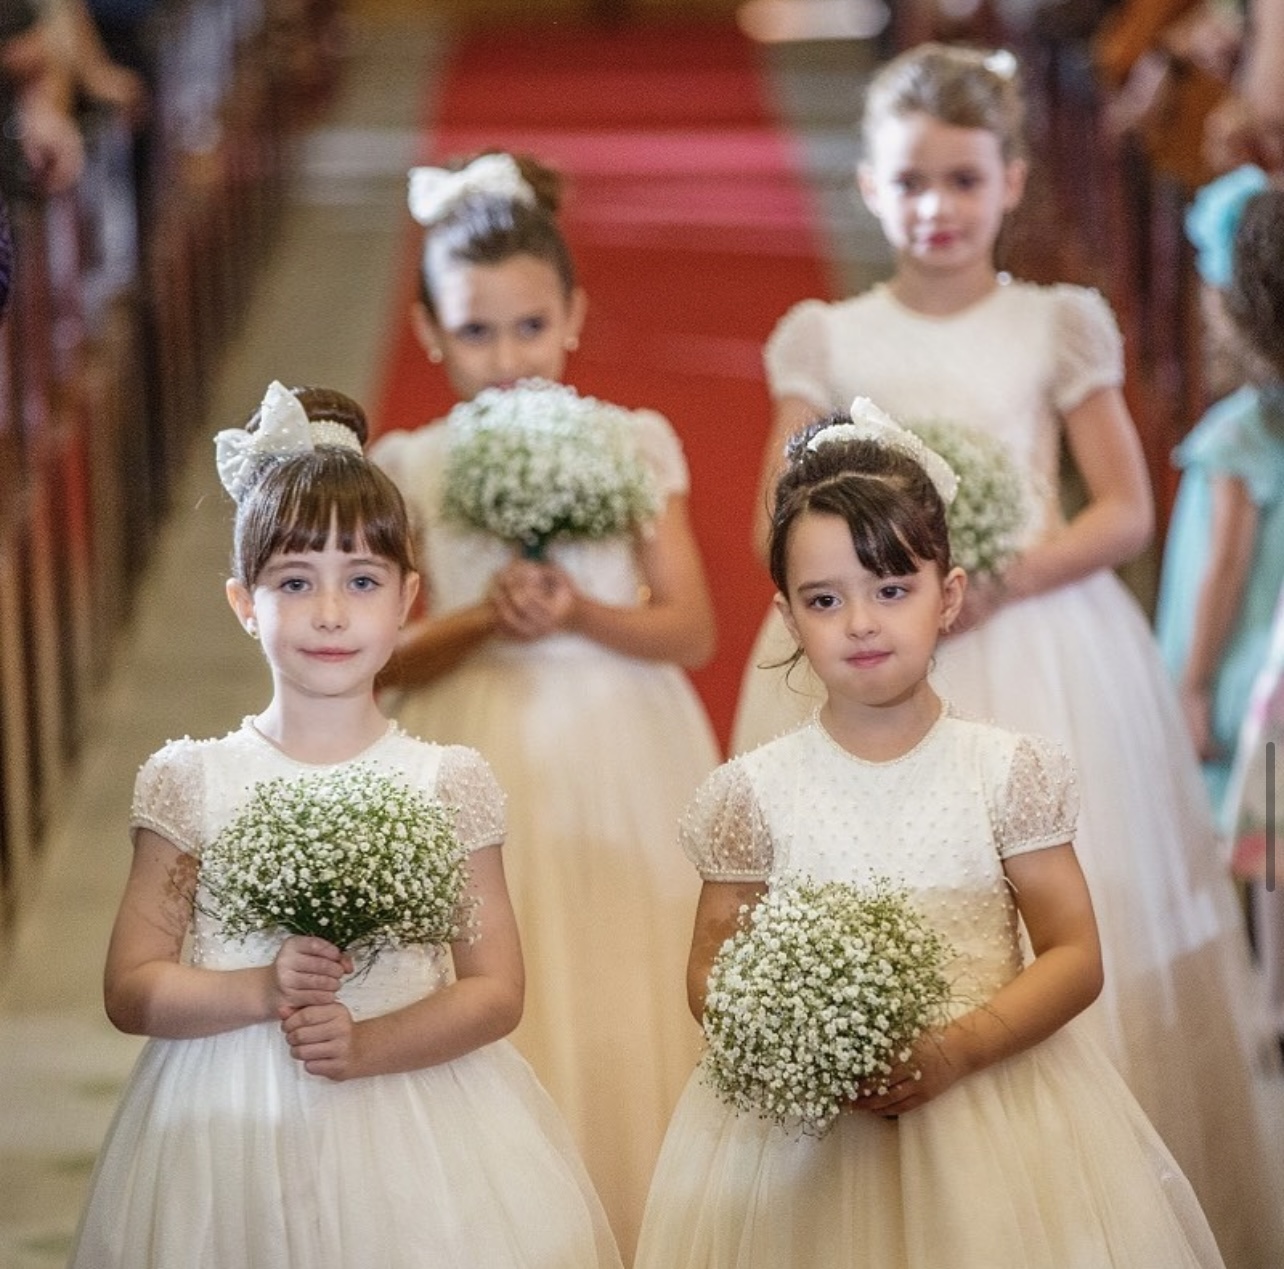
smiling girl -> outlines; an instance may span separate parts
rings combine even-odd
[[[404,505],[393,484],[361,455],[365,415],[342,393],[272,385],[248,428],[219,435],[219,473],[238,503],[229,601],[245,631],[261,642],[273,683],[267,706],[223,738],[173,741],[146,761],[137,779],[130,821],[135,853],[108,950],[104,984],[107,1013],[120,1030],[148,1037],[102,1149],[70,1264],[80,1269],[354,1269],[358,1265],[619,1269],[620,1261],[603,1212],[565,1127],[525,1062],[505,1039],[522,1013],[524,965],[503,871],[504,803],[490,769],[476,751],[413,739],[380,712],[374,682],[395,643],[419,584]],[[324,842],[329,816],[304,791],[335,786],[401,789],[394,799],[423,799],[451,823],[455,855],[463,853],[463,906],[475,913],[447,942],[403,941],[370,953],[267,923],[246,933],[234,928],[205,869],[231,834],[251,857],[267,849],[268,835],[243,828],[247,805],[303,802],[307,843]],[[366,846],[401,895],[418,885],[419,871],[396,871],[404,852],[373,819],[387,804],[368,803]],[[309,843],[299,871],[317,866]]]

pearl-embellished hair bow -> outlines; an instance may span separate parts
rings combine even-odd
[[[534,205],[537,200],[534,190],[522,175],[519,165],[511,155],[503,153],[481,155],[459,171],[430,167],[415,167],[409,173],[409,210],[418,224],[428,227],[438,222],[459,202],[475,194],[511,199]]]
[[[847,441],[864,440],[904,453],[922,466],[946,506],[952,503],[957,493],[959,479],[949,464],[912,432],[900,426],[868,398],[858,397],[852,403],[850,410],[851,421],[835,423],[819,431],[808,441],[807,450],[814,451],[828,444]]]
[[[221,430],[215,437],[216,465],[221,482],[233,499],[239,502],[253,482],[258,469],[263,459],[311,451],[318,445],[337,446],[363,452],[360,440],[352,428],[333,420],[310,420],[306,411],[295,395],[277,380],[268,386],[259,411],[259,427],[254,431],[238,428]]]

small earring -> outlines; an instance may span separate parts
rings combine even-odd
[[[427,354],[429,362],[433,364],[440,364],[443,360],[443,353],[438,347],[431,347]]]
[[[246,631],[253,640],[259,640],[259,633],[257,623],[252,619],[248,619],[245,626]]]
[[[564,338],[564,349],[568,352],[573,352],[578,350],[579,346],[579,340],[577,336],[571,335]]]

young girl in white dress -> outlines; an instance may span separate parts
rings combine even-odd
[[[319,1269],[509,1266],[515,1269],[621,1266],[606,1217],[555,1107],[506,1036],[521,1015],[524,965],[501,862],[504,800],[488,767],[473,750],[419,741],[389,722],[375,703],[375,678],[394,646],[418,585],[405,506],[392,483],[361,455],[361,409],[343,395],[309,388],[293,395],[274,383],[256,415],[257,429],[220,433],[220,474],[239,501],[230,602],[246,632],[261,640],[274,685],[268,707],[222,739],[173,741],[149,759],[137,779],[132,812],[134,859],[111,939],[104,982],[108,1014],[122,1031],[149,1036],[100,1154],[71,1262],[76,1269]],[[355,958],[325,940],[272,930],[234,937],[225,929],[202,872],[202,855],[263,783],[342,774],[360,764],[452,809],[467,859],[468,894],[477,903],[469,934],[446,946],[410,945]]]
[[[808,1134],[722,1102],[697,1068],[670,1126],[647,1206],[636,1269],[941,1269],[1041,1269],[1217,1266],[1223,1263],[1190,1186],[1107,1058],[1072,1022],[1102,986],[1102,967],[1091,899],[1072,845],[1078,792],[1071,764],[1056,744],[958,717],[927,682],[934,649],[963,609],[967,577],[952,564],[944,511],[955,481],[948,465],[864,401],[852,413],[820,421],[797,436],[779,485],[769,551],[780,611],[827,693],[810,723],[719,768],[703,785],[682,824],[682,844],[704,879],[687,975],[692,1012],[702,1016],[711,962],[751,906],[786,875],[866,886],[883,877],[906,889],[919,913],[953,950],[944,971],[955,996],[948,1023],[921,1036],[879,1089],[859,1091],[825,1134]],[[1019,921],[1035,954],[1023,966]]]
[[[1121,393],[1121,335],[1101,295],[1078,287],[1026,285],[995,272],[994,251],[1001,224],[1022,194],[1021,101],[1012,56],[928,44],[892,60],[875,77],[866,100],[860,188],[896,254],[890,281],[841,303],[804,302],[784,317],[770,339],[765,358],[777,412],[763,482],[769,489],[787,437],[806,421],[864,395],[902,421],[952,420],[1003,442],[1038,507],[1022,550],[998,581],[971,588],[957,629],[938,650],[936,680],[944,694],[968,715],[1051,736],[1066,747],[1083,776],[1083,809],[1076,845],[1094,897],[1106,970],[1106,988],[1087,1016],[1143,1107],[1189,1176],[1232,1264],[1284,1264],[1275,1215],[1284,1178],[1276,1159],[1266,1160],[1254,1084],[1262,1049],[1250,1032],[1255,987],[1237,903],[1218,850],[1198,768],[1168,676],[1140,607],[1111,570],[1143,547],[1152,529],[1151,497],[1139,443]],[[807,714],[808,694],[787,687],[785,671],[756,666],[787,657],[795,644],[775,618],[755,652],[740,705],[740,746],[778,734]],[[1083,479],[1087,503],[1067,521],[1058,500],[1058,454],[1063,437]],[[788,682],[806,689],[806,670],[800,665]]]
[[[684,671],[711,656],[714,634],[711,606],[687,511],[688,472],[679,441],[667,421],[652,411],[633,411],[627,425],[660,494],[660,511],[643,530],[598,541],[554,541],[543,563],[519,559],[512,545],[443,518],[443,470],[454,430],[448,420],[385,436],[371,452],[404,493],[420,536],[428,615],[407,630],[390,669],[403,692],[396,714],[410,730],[478,748],[489,760],[509,797],[508,870],[530,978],[525,1016],[514,1038],[568,1118],[628,1259],[663,1131],[700,1043],[678,989],[697,888],[676,847],[675,824],[692,791],[719,759],[710,724]],[[411,209],[425,228],[421,296],[413,317],[429,359],[442,365],[460,400],[531,377],[560,382],[584,315],[585,301],[556,219],[555,175],[529,161],[490,153],[455,171],[422,168],[411,175]]]

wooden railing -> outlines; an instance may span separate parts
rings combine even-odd
[[[74,770],[83,735],[142,566],[150,553],[193,425],[202,421],[205,382],[268,244],[288,172],[290,133],[313,92],[324,45],[329,0],[266,0],[174,0],[162,12],[147,181],[135,180],[132,138],[121,123],[106,118],[85,121],[88,163],[77,190],[44,203],[11,202],[17,265],[8,314],[0,334],[0,944],[8,932],[39,858],[51,813]]]

